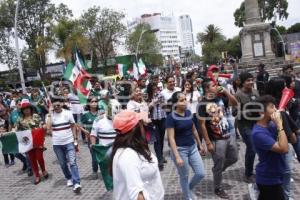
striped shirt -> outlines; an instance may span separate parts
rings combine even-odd
[[[113,127],[113,125],[112,120],[110,120],[104,115],[103,114],[102,118],[98,118],[94,121],[91,133],[91,135],[97,137],[99,140],[99,144],[105,146],[111,145],[114,141],[117,133]]]
[[[75,123],[72,113],[70,111],[63,109],[62,112],[59,113],[53,112],[52,117],[52,137],[53,145],[63,145],[68,144],[74,141],[73,134],[71,129],[71,125]]]

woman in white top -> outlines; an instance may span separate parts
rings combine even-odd
[[[198,104],[201,100],[201,96],[199,91],[195,90],[194,89],[193,81],[192,79],[188,79],[183,81],[183,85],[182,90],[185,95],[186,95],[187,105],[187,109],[190,110],[193,115],[193,121],[197,131],[201,139],[200,129],[200,126],[197,118],[197,114]]]
[[[164,199],[164,191],[158,167],[158,162],[156,157],[150,150],[145,139],[145,131],[141,121],[142,117],[140,114],[129,110],[125,110],[114,116],[113,125],[117,132],[117,136],[113,145],[112,160],[110,167],[111,173],[113,177],[113,189],[114,199],[119,200],[160,200]]]

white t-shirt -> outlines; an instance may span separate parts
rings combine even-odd
[[[136,112],[147,112],[148,114],[149,109],[147,103],[143,101],[143,102],[140,103],[133,100],[130,100],[127,104],[127,110],[130,110]]]
[[[200,91],[193,91],[192,103],[190,102],[191,94],[192,93],[188,93],[186,96],[187,106],[187,110],[188,108],[191,112],[191,113],[195,114],[193,113],[197,113],[197,106],[199,101],[198,101],[201,96],[199,92]]]
[[[181,91],[181,89],[177,87],[175,87],[173,91],[170,91],[170,90],[166,88],[161,91],[161,94],[164,98],[166,104],[167,102],[172,96],[175,92]]]
[[[52,114],[52,137],[53,145],[63,145],[68,144],[74,142],[74,139],[73,134],[71,128],[71,124],[74,124],[75,122],[72,114],[70,111],[63,109],[62,112],[58,113],[54,112]]]
[[[160,174],[158,167],[158,163],[157,159],[153,153],[151,154],[152,160],[150,163],[146,160],[142,156],[137,154],[137,152],[130,148],[124,149],[118,149],[114,157],[113,162],[113,188],[114,199],[119,200],[136,200],[140,192],[142,192],[146,200],[160,200],[164,199],[164,191],[162,182]]]
[[[92,127],[91,134],[91,135],[96,137],[99,138],[99,144],[106,146],[111,145],[114,141],[116,136],[116,132],[114,128],[113,127],[113,122],[106,117],[106,115],[104,115],[96,119],[95,120]]]
[[[74,94],[71,93],[69,94],[68,95],[70,106],[70,110],[71,110],[73,114],[82,114],[84,110],[83,105],[80,104],[80,102],[79,97]]]

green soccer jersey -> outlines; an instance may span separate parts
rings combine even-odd
[[[81,117],[81,124],[83,125],[84,129],[89,130],[87,131],[91,132],[92,126],[95,119],[99,116],[99,112],[95,113],[97,114],[93,114],[90,112],[88,112],[84,114]]]

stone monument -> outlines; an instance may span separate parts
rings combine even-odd
[[[274,52],[272,52],[270,32],[271,30],[271,24],[262,22],[259,12],[258,0],[245,0],[245,24],[243,28],[240,33],[242,52],[242,62],[245,63],[259,62],[261,60],[270,60],[275,58]]]

